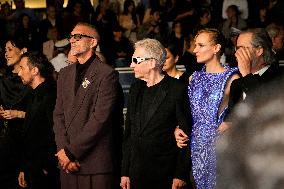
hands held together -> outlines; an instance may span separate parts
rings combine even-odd
[[[62,168],[62,169],[66,171],[66,173],[76,172],[79,171],[80,165],[78,161],[77,160],[73,162],[71,161],[70,160],[67,156],[64,150],[65,149],[61,149],[61,150],[57,152],[58,153],[54,155],[58,157],[58,159],[59,163]]]

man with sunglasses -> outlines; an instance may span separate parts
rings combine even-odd
[[[110,189],[114,188],[114,175],[116,167],[115,139],[117,133],[113,132],[115,123],[114,122],[115,107],[118,99],[118,76],[113,68],[104,63],[96,56],[95,51],[99,41],[99,36],[97,30],[91,25],[84,23],[78,23],[72,31],[69,39],[71,44],[71,54],[77,58],[78,62],[64,68],[59,72],[57,92],[57,99],[54,114],[54,125],[55,137],[58,151],[56,155],[61,166],[61,189],[82,189],[89,188]]]
[[[176,142],[174,136],[174,131],[177,125],[184,129],[189,137],[192,124],[186,85],[177,80],[161,73],[166,59],[166,50],[156,39],[145,39],[135,43],[135,51],[132,58],[131,68],[133,68],[135,77],[140,79],[131,86],[126,119],[125,128],[123,150],[122,173],[120,186],[124,189],[131,189],[129,188],[142,189],[154,188],[161,189],[176,189],[187,188],[190,184],[189,180],[190,172],[190,155],[189,148],[180,149],[176,146]]]

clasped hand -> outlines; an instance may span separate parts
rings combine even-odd
[[[64,150],[65,149],[61,149],[57,154],[54,155],[58,157],[58,159],[59,163],[62,168],[62,169],[66,171],[66,173],[76,172],[79,171],[80,165],[81,164],[77,161],[71,162],[69,158],[67,156]]]

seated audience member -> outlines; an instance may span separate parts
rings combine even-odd
[[[233,5],[239,8],[241,14],[241,18],[244,19],[248,19],[249,14],[248,5],[248,0],[225,0],[223,1],[222,10],[222,15],[223,19],[227,19],[228,17],[228,15],[226,13],[228,7],[232,5]]]
[[[211,26],[211,13],[209,9],[207,8],[202,8],[198,13],[198,18],[199,18],[198,22],[195,27],[193,31],[193,34],[196,34],[199,30],[211,27],[210,24]]]
[[[242,30],[246,28],[247,26],[246,21],[241,18],[240,16],[240,12],[237,6],[235,5],[231,5],[227,8],[226,13],[228,18],[224,21],[221,29],[223,34],[227,40],[230,38],[231,27],[238,28],[236,29]]]
[[[191,35],[188,36],[190,37],[185,38],[185,51],[183,55],[179,59],[177,64],[185,65],[186,71],[189,75],[193,75],[191,74],[196,71],[200,71],[204,65],[203,63],[197,63],[196,57],[194,51],[193,53],[195,46],[194,41],[194,37]]]
[[[137,35],[137,39],[140,40],[146,38],[156,39],[162,43],[164,43],[167,41],[168,33],[168,27],[167,23],[164,24],[160,19],[160,10],[156,9],[151,9],[150,14],[150,19],[146,22],[142,24],[139,30]]]
[[[267,31],[272,41],[272,48],[276,55],[279,60],[282,59],[284,59],[283,45],[284,43],[284,26],[279,23],[271,23],[266,27],[266,31]]]
[[[31,18],[28,14],[23,14],[19,17],[18,22],[18,26],[16,29],[14,37],[17,38],[23,38],[27,46],[30,50],[38,50],[41,46],[39,35],[36,28],[34,23],[32,23]]]
[[[119,22],[119,24],[124,30],[124,36],[126,37],[133,42],[136,42],[137,38],[137,30],[140,25],[139,19],[137,14],[136,13],[135,8],[135,4],[133,0],[125,0],[124,3],[124,9],[122,13],[123,14],[120,14],[118,18]]]
[[[68,63],[68,59],[67,57],[70,50],[70,41],[69,43],[68,39],[62,39],[64,40],[57,41],[55,44],[56,49],[58,53],[57,56],[50,60],[51,63],[55,69],[56,72],[58,72],[63,68],[69,65]]]
[[[277,189],[284,188],[284,164],[283,160],[284,152],[284,107],[283,88],[284,90],[283,80],[263,86],[261,96],[257,90],[254,94],[255,99],[251,99],[246,103],[242,103],[237,106],[234,112],[233,126],[220,138],[217,144],[217,157],[220,163],[216,165],[218,170],[217,185],[217,189],[238,189],[242,188],[257,189]]]
[[[230,36],[229,41],[228,39],[227,44],[225,49],[226,63],[231,67],[237,67],[237,63],[236,59],[235,54],[237,39],[241,31],[242,30],[236,29],[238,28],[231,27]]]
[[[21,147],[22,151],[21,160],[21,164],[22,164],[18,179],[20,186],[38,189],[58,189],[60,185],[59,182],[59,170],[57,167],[58,162],[55,156],[56,150],[55,136],[53,130],[53,115],[52,117],[56,99],[56,86],[53,77],[54,68],[42,53],[28,52],[23,54],[19,63],[20,69],[18,74],[20,77],[24,85],[29,85],[33,91],[31,98],[28,104],[22,133],[22,142]]]
[[[178,56],[181,57],[183,55],[184,51],[184,39],[183,30],[181,22],[177,21],[174,21],[172,25],[172,31],[170,35],[169,36],[168,40],[167,45],[175,46],[177,48],[178,52]]]
[[[54,5],[48,5],[46,9],[46,11],[47,17],[41,21],[40,20],[39,27],[39,33],[41,37],[42,42],[44,42],[48,40],[47,36],[48,30],[48,29],[52,27],[56,27],[60,37],[62,37],[63,33],[62,28],[62,19],[56,15],[56,9]]]
[[[177,47],[173,45],[170,45],[165,48],[166,50],[167,55],[166,56],[166,60],[163,67],[163,71],[167,73],[167,75],[168,75],[177,79],[179,79],[185,83],[187,86],[189,81],[189,76],[190,76],[187,72],[183,72],[179,70],[177,70],[176,65],[176,64],[178,61],[179,57]]]
[[[113,63],[115,67],[128,67],[130,66],[131,58],[132,55],[134,50],[133,51],[133,46],[129,39],[123,36],[123,28],[120,26],[118,25],[113,28],[113,39],[111,45],[110,44],[106,54],[108,54],[107,58],[109,62],[109,64],[113,65]]]
[[[48,60],[50,60],[54,57],[55,53],[54,52],[55,48],[54,50],[54,45],[59,38],[59,35],[56,27],[50,27],[48,30],[47,35],[48,41],[44,42],[42,46],[43,46],[43,54],[47,56]]]

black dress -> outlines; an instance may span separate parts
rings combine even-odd
[[[0,168],[0,188],[4,188],[11,189],[18,187],[18,182],[17,180],[19,172],[19,156],[21,132],[22,132],[23,119],[18,119],[6,120],[0,119],[0,162],[2,162]],[[23,85],[21,80],[16,74],[10,73],[0,78],[0,104],[4,109],[19,110],[25,111],[26,102],[30,93],[30,88]]]

